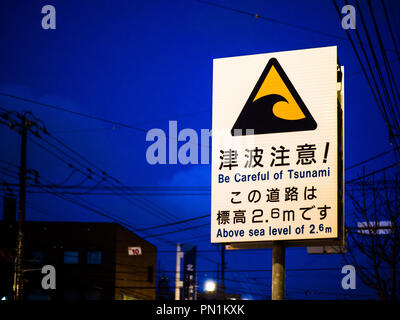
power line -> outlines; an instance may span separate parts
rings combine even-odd
[[[39,184],[38,187],[46,190],[45,193],[49,193],[54,195],[60,198],[73,203],[101,215],[117,222],[132,229],[136,232],[141,232],[156,228],[179,224],[209,216],[207,215],[193,218],[175,222],[170,224],[152,227],[153,228],[147,228],[143,230],[138,230],[130,224],[126,222],[121,221],[121,218],[117,218],[111,213],[104,212],[104,209],[100,210],[100,208],[95,205],[91,203],[87,204],[82,204],[81,202],[72,200],[72,199],[65,197],[64,193],[62,194],[52,191],[47,190],[47,188]],[[168,234],[171,234],[184,231],[202,227],[209,224],[206,224],[197,226],[193,226],[186,228],[163,233],[161,234],[152,234],[144,237],[157,237]],[[93,209],[90,205],[96,207]],[[85,201],[84,200],[80,198],[81,201]],[[14,177],[17,178],[17,176]]]
[[[100,208],[93,204],[90,205],[94,206],[94,208],[89,205],[80,202],[70,198],[68,198],[63,195],[56,192],[54,192],[48,191],[48,193],[56,196],[57,197],[72,203],[88,210],[116,222],[121,225],[126,227],[136,232],[136,228],[129,223],[125,222],[119,217],[114,216],[112,213],[108,212],[104,209],[100,209]],[[175,245],[175,243],[166,239],[158,239],[164,242],[168,243],[171,245]],[[157,238],[160,236],[156,235],[152,235],[152,236]]]
[[[373,88],[371,82],[365,69],[364,65],[361,60],[361,58],[358,52],[351,36],[348,30],[346,30],[346,34],[351,44],[352,48],[361,67],[363,73],[366,79],[374,98],[377,105],[389,130],[391,127],[384,109],[383,102],[379,90],[377,90],[379,97],[379,101]],[[364,47],[361,42],[360,42],[362,51],[366,59],[369,68],[372,75],[372,69],[367,55],[365,51]],[[342,19],[341,13],[339,8],[336,2],[336,0],[332,0],[335,7],[338,13],[339,19]],[[361,41],[361,39],[357,29],[356,28],[356,33],[358,40]],[[376,88],[378,88],[376,81],[374,77],[372,77]]]
[[[190,190],[191,192],[195,191],[200,192],[210,191],[210,186],[128,186],[124,185],[116,186],[115,185],[107,186],[97,185],[95,189],[100,190],[110,191],[117,190],[121,192],[147,192],[146,195],[153,191],[160,192],[179,192],[186,191]],[[94,188],[91,186],[83,186],[81,181],[78,185],[64,185],[60,183],[57,184],[41,185],[47,188],[56,189],[62,189],[64,193],[67,190],[78,190],[83,194],[87,193]],[[349,170],[377,159],[394,151],[398,150],[398,148],[394,148],[375,155],[367,159],[349,166],[345,170]],[[70,163],[61,158],[46,148],[41,145],[37,145],[41,148],[55,156],[59,160],[67,164],[67,166],[73,169],[78,171],[87,177],[87,174],[76,168]],[[12,164],[12,163],[2,160],[0,161],[12,166],[18,168],[18,166]],[[109,175],[106,172],[102,171],[103,176],[99,176],[102,178]],[[32,188],[38,187],[34,184],[28,185],[26,186]],[[115,194],[111,192],[110,194]]]
[[[121,218],[116,216],[112,213],[93,204],[80,198],[79,197],[79,201],[66,197],[65,195],[47,190],[46,194],[47,193],[53,194],[55,196],[79,206],[116,222],[136,232],[144,232],[144,230],[140,231],[138,230],[129,223],[125,222]],[[171,234],[188,230],[201,227],[208,225],[208,222],[207,224],[196,226],[192,226],[188,228],[176,230],[159,234],[151,234],[143,237],[145,238],[154,237],[158,238],[163,235]],[[163,239],[163,241],[168,242],[175,245],[176,244],[168,240]],[[46,187],[41,187],[44,188]]]
[[[0,169],[0,172],[5,175],[10,176],[8,177],[18,179],[18,176],[14,175],[16,174],[11,173],[7,170]]]
[[[147,132],[147,130],[116,121],[111,120],[88,114],[76,111],[71,110],[66,108],[57,106],[52,104],[45,103],[31,99],[26,98],[10,94],[4,92],[0,92],[0,95],[18,100],[38,105],[56,110],[65,112],[95,120],[116,125],[138,131],[143,132]]]
[[[183,186],[185,185],[177,186],[157,186],[149,185],[145,186],[139,185],[130,185],[132,186],[124,185],[117,186],[115,185],[107,186],[103,185],[95,189],[106,191],[114,190],[123,191],[136,191],[140,192],[159,191],[175,192],[188,191],[209,191],[211,187],[207,186],[195,186],[191,185]],[[73,185],[50,184],[45,187],[54,188],[61,188],[67,190],[82,189],[80,190],[84,191],[93,187],[91,186],[81,186],[77,187]],[[35,185],[27,185],[33,187]]]
[[[369,46],[375,66],[376,71],[377,71],[386,100],[387,106],[392,114],[392,115],[396,121],[397,125],[397,131],[399,127],[396,119],[394,116],[393,106],[386,86],[379,64],[378,59],[375,53],[371,38],[369,34],[367,25],[365,20],[358,0],[356,0],[356,4],[361,20],[364,30]],[[391,137],[393,137],[392,127],[389,121],[389,132]],[[387,113],[386,115],[387,119],[388,119]],[[396,142],[396,146],[397,148],[397,144]],[[394,142],[396,141],[395,139]]]
[[[76,200],[66,197],[63,195],[59,193],[50,191],[47,191],[48,194],[51,194],[62,199],[72,203],[88,210],[107,218],[120,224],[131,229],[136,232],[135,227],[129,224],[124,222],[119,218],[115,216],[111,213],[106,211],[103,209],[101,209],[95,205],[86,201],[82,203]],[[94,207],[94,208],[90,206],[91,205],[95,206]],[[85,202],[87,203],[89,204],[85,204]]]
[[[48,134],[54,140],[68,150],[101,172],[102,176],[105,176],[110,178],[123,188],[124,186],[119,180],[113,177],[108,174],[103,170],[98,167],[92,162],[70,147],[57,138],[52,135]],[[164,209],[161,208],[155,204],[145,198],[135,198],[136,201],[142,203],[141,207],[147,207],[151,206],[153,210],[150,211],[151,214],[155,214],[155,211],[159,213],[159,217],[162,219],[168,219],[170,220],[175,218],[174,216]],[[123,197],[130,202],[131,202],[130,198]],[[113,186],[115,186],[114,183],[108,182]],[[123,196],[120,192],[118,195]],[[133,203],[133,204],[137,206],[137,203]]]
[[[81,117],[85,117],[94,120],[112,124],[117,126],[126,128],[146,133],[148,132],[148,130],[120,122],[107,119],[101,117],[88,114],[71,110],[64,107],[60,107],[53,104],[44,103],[42,102],[27,98],[18,96],[3,92],[0,92],[0,95],[22,101],[38,105],[59,111],[70,113]],[[189,141],[188,144],[194,144],[200,147],[210,149],[212,145],[202,145],[202,144]],[[167,133],[164,133],[168,139],[178,139],[178,137],[169,136]]]
[[[154,230],[154,229],[167,227],[173,225],[175,225],[183,223],[200,219],[207,217],[211,217],[210,216],[209,214],[205,215],[204,215],[191,218],[190,219],[182,220],[167,224],[154,226],[146,228],[140,229],[137,230],[139,231]]]
[[[9,166],[13,167],[17,169],[19,169],[19,166],[11,163],[7,161],[0,159],[0,163],[1,162]]]
[[[167,232],[159,234],[152,234],[145,237],[152,237],[170,234],[173,233],[185,231],[192,229],[194,228],[192,227],[188,228],[186,228],[175,230],[176,231]],[[180,221],[170,224],[158,226],[156,226],[156,228],[165,227],[165,226],[174,225],[181,223],[187,222],[188,220],[190,221],[204,217],[209,216],[207,215],[204,216],[193,218],[186,220]],[[378,170],[377,170],[366,175],[363,176],[369,176],[388,169],[393,167],[398,164],[394,164]],[[347,182],[347,183],[351,183],[360,179],[364,177],[360,177]],[[205,226],[208,226],[208,223],[206,224],[195,226],[197,228]],[[152,228],[147,228],[143,230],[147,230]]]
[[[258,14],[224,5],[209,1],[201,0],[196,0],[197,2],[222,9],[248,16],[259,19],[283,25],[305,31],[310,32],[328,37],[337,39],[342,40],[346,40],[346,38],[336,35],[328,33],[315,29],[299,25],[294,24],[277,19]]]
[[[152,191],[161,192],[163,191],[168,192],[178,192],[189,191],[193,192],[210,191],[210,186],[117,186],[113,185],[111,186],[107,186],[101,185],[96,188],[97,190],[108,191],[119,190],[117,191],[138,192],[154,192]],[[46,185],[46,187],[54,189],[73,190],[78,190],[86,192],[94,186],[84,186],[53,184]],[[36,186],[33,184],[32,184],[26,186],[34,188]]]
[[[293,28],[313,33],[340,40],[348,41],[347,37],[342,37],[342,36],[329,33],[319,30],[300,25],[295,24],[284,21],[274,18],[268,17],[264,15],[261,15],[257,13],[254,13],[240,9],[235,8],[217,3],[205,0],[196,0],[197,2],[229,11],[249,16],[254,18],[263,20],[287,26]]]
[[[108,174],[100,169],[96,168],[96,169],[101,170],[101,172],[103,176],[101,176],[97,174],[92,170],[88,168],[87,167],[88,174],[87,174],[81,170],[75,167],[78,171],[85,175],[85,177],[89,178],[93,180],[93,178],[89,176],[91,175],[89,174],[94,174],[98,176],[103,180],[104,180],[104,176],[106,176],[110,177]],[[67,165],[72,166],[70,163],[66,162],[65,161],[64,159],[37,142],[30,139],[34,144],[40,147],[57,158],[61,161],[67,163]],[[143,201],[142,202],[141,200],[142,204],[132,203],[136,206],[138,206],[149,213],[158,217],[162,219],[167,219],[159,215],[156,215],[156,211],[154,210],[149,210],[149,209]],[[71,160],[76,161],[73,157],[70,156],[58,148],[58,147],[51,143],[43,139],[42,139],[63,154],[69,157]],[[119,184],[119,180],[114,178],[114,180],[118,182]],[[78,162],[78,164],[82,165],[82,163]],[[43,189],[41,185],[38,187]],[[47,193],[49,191],[45,189],[44,189]],[[121,193],[117,194],[117,195],[121,196]],[[162,214],[160,210],[158,214]],[[90,163],[87,159],[86,161]],[[131,202],[129,198],[129,202]],[[65,194],[65,192],[62,193]]]
[[[357,178],[355,178],[349,181],[346,181],[346,184],[350,184],[361,179],[371,175],[373,175],[380,172],[385,171],[391,168],[398,166],[398,163],[395,163],[393,164],[380,169],[374,171]]]
[[[86,192],[72,191],[63,191],[63,194],[75,195],[79,195],[100,196],[98,195],[105,196],[159,196],[210,196],[210,192],[206,193],[156,193],[154,192],[150,193],[128,192],[102,192],[90,191],[90,190]],[[42,194],[46,192],[39,191],[35,190],[31,190],[27,192],[29,193],[36,194]],[[93,190],[95,190],[97,186],[93,186]],[[83,178],[86,179],[88,178]]]
[[[354,168],[359,166],[376,159],[388,154],[399,149],[400,148],[393,148],[395,149],[391,149],[378,154],[367,159],[353,165],[349,166],[345,169],[346,171]]]
[[[195,191],[201,192],[202,191],[210,191],[210,186],[139,186],[128,186],[124,185],[118,186],[111,185],[113,186],[97,186],[95,190],[103,190],[108,191],[117,190],[126,192],[149,192],[153,191],[162,192],[160,191],[168,192]],[[77,185],[70,185],[54,184],[42,185],[47,188],[67,190],[79,190],[84,193],[89,191],[94,186],[81,186],[81,182]],[[373,160],[375,160],[381,157],[399,149],[400,148],[394,148],[375,155],[362,161],[349,166],[345,168],[346,171],[367,163]],[[34,184],[28,185],[26,186],[33,188],[38,187]],[[10,165],[17,166],[5,161],[0,160]],[[70,163],[66,162],[69,167],[74,168]],[[17,184],[10,184],[13,186],[17,186]],[[49,152],[47,148],[45,150]]]
[[[339,267],[311,267],[309,268],[290,268],[286,269],[286,271],[291,272],[306,272],[325,271],[340,271],[343,269]],[[272,269],[231,269],[227,268],[224,272],[239,273],[247,273],[272,272]],[[212,273],[217,271],[208,269],[203,270],[199,269],[201,270],[196,270],[196,272],[201,273]],[[176,271],[174,270],[163,270],[163,272],[168,273],[176,273]],[[365,269],[369,269],[373,270],[373,267],[369,268],[362,268]]]
[[[91,203],[90,202],[88,207],[88,205],[72,199],[70,199],[64,196],[59,193],[53,192],[48,191],[46,192],[57,196],[58,197],[68,201],[85,208],[93,212],[101,215],[117,222],[126,226],[131,229],[135,231],[135,227],[134,227],[128,223],[122,221],[121,218],[117,218],[111,213],[106,213],[104,209],[100,210],[99,211],[100,208],[95,205]],[[62,158],[58,156],[45,147],[36,142],[31,139],[30,139],[32,142],[39,146],[43,148],[48,152],[52,154],[62,161],[65,162]],[[81,201],[85,201],[82,198]],[[152,236],[156,237],[158,236],[154,235]],[[42,188],[46,190],[43,186]],[[39,187],[41,187],[40,184]],[[87,200],[86,203],[88,203]],[[95,208],[92,207],[94,206]]]
[[[87,173],[86,173],[79,169],[75,167],[76,169],[86,177],[93,180],[93,178],[89,175],[92,174],[93,174],[99,177],[101,181],[105,179],[104,176],[99,175],[97,174],[92,170],[88,168],[85,169],[89,172]],[[34,141],[32,142],[37,145],[60,160],[64,162],[65,162],[65,160],[56,154],[40,144]],[[150,214],[155,215],[155,212],[149,209],[142,205],[134,204],[137,206],[138,206],[144,210],[149,212]],[[162,219],[164,219],[163,217],[157,216],[158,217]],[[62,151],[63,154],[67,155],[66,153]],[[102,173],[105,174],[104,170]],[[49,144],[53,146],[55,145],[51,144]],[[72,159],[74,159],[70,157],[72,156],[68,156]],[[65,194],[65,192],[62,193]]]
[[[392,164],[387,166],[383,168],[378,169],[364,176],[366,176],[373,175],[379,172],[387,170],[394,167],[398,165],[398,163],[394,163]],[[359,177],[352,179],[345,182],[346,184],[350,184],[361,179],[361,177]],[[356,165],[359,165],[363,164],[367,161],[364,161],[360,163]],[[43,187],[50,188],[52,187],[44,185]],[[388,154],[385,152],[380,155]],[[370,160],[378,158],[376,157],[374,157]],[[32,188],[35,185],[31,185]],[[78,194],[82,194],[82,193],[76,193]],[[174,223],[171,224],[175,224],[175,221]],[[12,185],[11,183],[10,185]],[[35,193],[34,191],[33,193]]]
[[[172,231],[162,233],[158,234],[151,234],[144,237],[145,238],[160,236],[171,234],[175,233],[180,232],[191,230],[198,228],[205,227],[205,226],[209,226],[209,223],[205,223],[205,224],[198,225],[180,229]]]
[[[381,0],[381,3],[384,11],[385,17],[386,20],[388,25],[391,38],[392,39],[396,54],[397,54],[397,59],[400,59],[400,51],[395,40],[395,39],[392,28],[391,24],[386,7],[386,6],[383,0]]]
[[[366,70],[361,60],[360,56],[350,35],[349,30],[346,30],[346,34],[352,46],[353,50],[360,65],[364,74],[379,110],[388,129],[389,130],[390,142],[394,144],[394,148],[398,149],[398,145],[392,130],[393,128],[388,116],[387,109],[388,108],[392,115],[393,119],[398,127],[396,115],[391,102],[380,68],[366,25],[361,9],[357,0],[356,2],[357,8],[359,12],[364,29],[372,55],[375,65],[383,90],[386,99],[387,107],[386,107],[381,95],[380,90],[375,77],[365,49],[359,34],[358,29],[354,29],[363,53],[367,63],[373,81],[375,86],[376,93],[372,85]],[[336,0],[332,0],[340,19],[342,19],[341,13],[337,4]],[[378,101],[377,93],[379,97]],[[395,155],[397,159],[397,155],[395,154]],[[346,0],[347,5],[348,1]]]
[[[397,100],[399,103],[400,97],[400,96],[398,88],[395,80],[393,76],[392,70],[386,54],[386,52],[380,33],[377,22],[376,21],[374,11],[371,4],[370,0],[367,1],[369,7],[372,18],[373,24],[375,29],[379,44],[380,51],[384,61],[385,68],[389,82],[392,95],[394,102],[395,105],[396,103],[396,93],[397,95]],[[397,125],[396,129],[399,131],[399,124],[398,120],[399,114],[398,115],[398,110],[397,108],[394,110],[392,110],[394,119]],[[397,115],[396,113],[397,110]]]

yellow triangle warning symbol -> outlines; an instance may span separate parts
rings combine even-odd
[[[239,131],[239,135],[244,134],[262,134],[299,131],[312,130],[316,129],[317,124],[310,113],[291,82],[282,68],[276,58],[271,58],[268,63],[243,108],[231,131],[232,136]]]

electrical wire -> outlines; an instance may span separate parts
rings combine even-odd
[[[156,211],[160,214],[157,216],[165,221],[173,221],[176,217],[164,209],[160,208],[159,206],[144,198],[134,198],[136,201],[136,203],[133,203],[136,207],[138,202],[140,202],[142,208],[146,207],[150,207],[153,209],[148,212],[154,215]],[[119,185],[125,187],[118,179],[114,178],[98,167],[95,164],[67,145],[59,139],[48,133],[48,136],[55,140],[59,144],[68,150],[93,167],[100,171],[103,177],[109,177]],[[128,201],[132,203],[132,201],[130,198],[123,197]],[[113,183],[108,181],[113,187],[116,185]],[[120,192],[118,195],[123,196]]]
[[[388,25],[389,30],[391,38],[393,42],[393,45],[395,49],[395,51],[397,55],[397,59],[400,59],[400,52],[399,47],[398,47],[394,36],[393,31],[389,17],[386,7],[386,6],[383,0],[381,0],[381,2],[384,12],[386,21]]]
[[[188,219],[182,220],[167,224],[154,226],[146,228],[140,229],[137,230],[139,231],[153,230],[155,229],[167,227],[174,225],[175,225],[191,221],[202,219],[208,217],[210,217],[210,215],[206,214],[208,215],[204,215],[195,217]]]
[[[385,68],[391,91],[391,95],[394,101],[393,102],[396,106],[396,96],[397,98],[397,104],[400,105],[400,96],[398,88],[389,62],[387,57],[385,48],[382,40],[377,22],[375,17],[374,10],[372,7],[370,0],[367,1],[370,12],[375,30],[378,40],[379,46],[384,62]],[[398,112],[398,108],[392,110],[393,115],[393,119],[397,125],[396,129],[398,134],[400,129],[399,122],[399,118],[400,116]]]
[[[65,163],[70,167],[73,167],[71,163],[65,161],[63,158],[39,143],[30,138],[27,139],[32,142],[34,144],[43,149],[47,152],[55,157],[59,160]],[[74,167],[75,169],[83,175],[85,179],[88,178],[92,180],[96,179],[92,177],[91,178],[90,174],[93,174],[100,177],[101,180],[103,180],[103,177],[97,174],[92,170],[87,168],[86,170],[88,173],[85,172],[76,167]],[[145,206],[138,204],[134,204],[144,210],[150,214],[164,220],[165,218],[162,217],[152,210],[149,209]],[[74,158],[70,156],[68,157],[72,160],[74,160]],[[49,145],[53,146],[53,143]],[[39,186],[40,189],[43,186]],[[58,150],[60,150],[59,147]]]
[[[379,65],[378,59],[373,46],[371,38],[369,34],[365,19],[360,6],[358,0],[355,1],[361,20],[364,30],[367,39],[374,63],[376,71],[377,71],[380,82],[383,89],[384,95],[386,99],[386,103],[389,110],[392,114],[392,118],[393,116],[393,106],[391,101],[390,96],[385,83],[382,72]],[[393,136],[392,127],[389,121],[389,131],[391,136]],[[388,120],[388,117],[385,108],[384,109],[385,114],[386,112],[386,116]],[[397,124],[397,128],[399,128],[398,123]],[[396,147],[398,147],[397,144]]]

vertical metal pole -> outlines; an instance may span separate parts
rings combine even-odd
[[[223,243],[221,251],[221,299],[224,300],[225,300],[225,246]]]
[[[221,264],[217,263],[217,280],[216,278],[217,282],[216,289],[214,293],[216,299],[219,299],[221,295],[221,288],[220,275],[221,277],[220,269],[220,265]]]
[[[19,196],[18,219],[17,248],[16,252],[13,289],[14,293],[14,300],[23,300],[23,252],[24,229],[25,213],[25,200],[26,178],[26,164],[27,142],[27,128],[26,119],[23,115],[22,119],[21,132],[21,146],[20,161],[19,184]]]
[[[176,266],[176,271],[175,290],[175,300],[180,300],[180,290],[182,286],[182,281],[180,280],[181,266],[182,253],[181,250],[181,244],[177,244]]]
[[[282,241],[274,241],[272,244],[272,300],[285,300],[285,247]]]

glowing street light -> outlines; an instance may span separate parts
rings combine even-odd
[[[208,292],[214,292],[216,289],[216,282],[213,280],[207,280],[204,285],[204,290]]]

